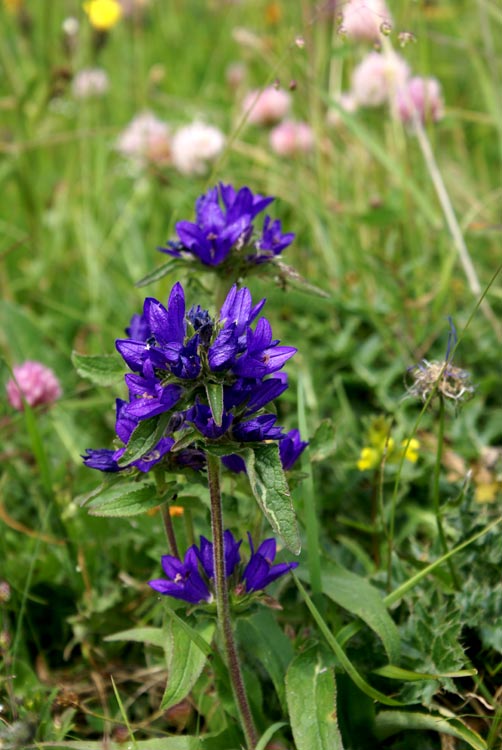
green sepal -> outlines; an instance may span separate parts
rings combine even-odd
[[[160,440],[163,437],[169,421],[169,414],[161,414],[163,415],[153,417],[140,421],[134,430],[130,438],[124,453],[118,462],[119,466],[123,467],[145,456]]]
[[[135,283],[135,286],[139,288],[143,287],[161,279],[170,273],[175,269],[178,264],[178,260],[172,259],[160,266],[156,269],[148,274],[139,281]]]
[[[206,383],[205,388],[209,404],[215,424],[221,427],[223,414],[223,385],[220,383]]]

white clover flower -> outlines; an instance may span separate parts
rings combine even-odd
[[[377,107],[384,104],[392,99],[398,90],[404,87],[410,75],[410,68],[404,59],[399,55],[391,51],[383,54],[374,51],[368,54],[354,70],[352,77],[352,92],[358,104],[367,107]]]
[[[171,162],[171,138],[169,125],[149,112],[143,112],[135,117],[120,135],[117,141],[116,148],[122,155],[131,159],[144,167],[149,163],[164,165]]]
[[[184,175],[200,175],[206,173],[208,163],[214,161],[221,153],[225,145],[225,135],[217,128],[199,121],[194,122],[181,128],[174,134],[171,145],[172,151],[172,159],[174,166]]]

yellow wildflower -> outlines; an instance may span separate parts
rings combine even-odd
[[[122,15],[122,8],[118,0],[89,0],[83,4],[84,10],[88,16],[92,26],[99,31],[107,31],[114,27],[120,19]]]
[[[364,447],[361,451],[359,459],[357,462],[357,468],[361,471],[363,471],[374,468],[379,464],[380,458],[380,453],[376,449],[368,447]]]
[[[418,460],[419,454],[420,442],[416,439],[412,438],[410,441],[406,440],[402,441],[401,445],[404,450],[404,458],[410,462],[414,463]]]
[[[383,416],[371,418],[366,433],[367,445],[362,448],[356,467],[361,471],[375,468],[381,465],[383,461],[390,464],[399,464],[403,458],[414,464],[418,459],[420,443],[417,439],[403,440],[398,447],[390,434],[392,422]]]
[[[182,516],[184,513],[184,506],[173,505],[169,507],[169,514],[171,517],[175,517]]]

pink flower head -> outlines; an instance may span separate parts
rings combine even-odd
[[[184,175],[203,175],[207,170],[207,165],[219,156],[225,145],[225,138],[222,132],[216,127],[200,122],[196,121],[179,129],[175,134],[172,141],[172,159],[175,166]]]
[[[270,146],[275,153],[281,156],[294,156],[300,154],[304,154],[312,151],[314,144],[314,137],[312,129],[307,123],[289,120],[281,123],[274,128],[270,134]]]
[[[24,410],[23,397],[30,407],[53,403],[62,395],[62,390],[58,379],[51,369],[36,361],[27,361],[20,365],[14,366],[13,370],[14,378],[8,381],[6,387],[8,399],[13,408],[19,411]]]
[[[357,41],[368,41],[373,42],[378,40],[381,33],[382,25],[390,27],[392,23],[392,18],[384,0],[348,0],[343,6],[343,17],[341,27],[346,36]]]
[[[268,87],[261,91],[257,90],[250,91],[244,99],[242,106],[243,113],[247,115],[247,121],[252,124],[259,125],[270,125],[278,122],[284,118],[289,112],[291,105],[291,98],[290,94],[282,89],[277,89],[273,87]]]
[[[390,52],[383,54],[374,51],[369,53],[353,71],[352,80],[352,92],[358,104],[367,107],[377,107],[389,101],[395,96],[396,92],[406,84],[410,74],[409,66],[403,58],[394,52]]]
[[[79,71],[75,76],[72,83],[72,90],[73,96],[77,99],[84,99],[92,97],[98,97],[107,93],[109,86],[109,79],[105,70],[98,68],[90,68]]]
[[[141,166],[145,166],[149,163],[164,165],[170,162],[171,156],[171,143],[169,126],[150,112],[145,112],[135,117],[120,135],[117,144],[117,150],[125,156],[135,161]]]
[[[415,116],[421,121],[425,122],[429,120],[436,122],[442,118],[444,113],[444,104],[441,91],[441,86],[438,80],[433,78],[414,77],[407,81],[405,85],[396,92],[396,106],[397,114],[404,123],[408,124],[412,123]]]

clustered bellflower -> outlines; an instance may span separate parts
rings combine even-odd
[[[171,555],[162,555],[161,562],[166,577],[149,581],[149,585],[159,593],[193,604],[208,604],[214,601],[214,577],[213,544],[201,535],[199,548],[195,544],[186,551],[183,561]],[[251,556],[246,566],[241,562],[240,551],[242,540],[236,541],[231,531],[226,529],[224,537],[225,570],[230,590],[234,596],[234,600],[237,604],[243,597],[261,591],[284,574],[298,566],[297,562],[273,564],[276,554],[276,542],[274,538],[265,539],[255,551],[249,532],[248,537],[251,552]]]
[[[254,305],[248,288],[232,286],[216,320],[206,310],[194,305],[187,312],[183,287],[177,282],[170,293],[167,308],[154,298],[146,298],[142,315],[135,315],[126,331],[129,338],[116,340],[116,347],[131,371],[125,377],[130,399],[116,401],[116,434],[124,446],[117,449],[88,449],[83,461],[87,466],[106,472],[114,472],[133,467],[145,473],[161,461],[199,469],[204,465],[204,454],[200,446],[204,439],[228,446],[230,455],[234,454],[241,443],[279,441],[285,468],[290,468],[305,447],[296,431],[284,434],[275,414],[267,410],[267,405],[287,389],[287,375],[279,370],[297,352],[294,347],[279,345],[266,318],[258,317],[266,300]],[[141,421],[167,415],[166,427],[157,444],[141,458],[125,466],[121,460],[133,432]],[[222,396],[222,411],[214,414],[209,395],[215,388]],[[184,449],[178,451],[176,443],[183,438]]]
[[[255,231],[254,220],[275,198],[255,194],[246,186],[236,191],[233,186],[220,184],[199,197],[196,203],[196,222],[181,221],[176,224],[178,240],[169,242],[161,251],[177,258],[190,257],[198,259],[204,266],[215,267],[228,262],[234,267],[243,265],[248,267],[261,264],[274,258],[293,242],[295,236],[292,232],[283,234],[280,220],[272,220],[269,216],[265,216],[261,232]]]

